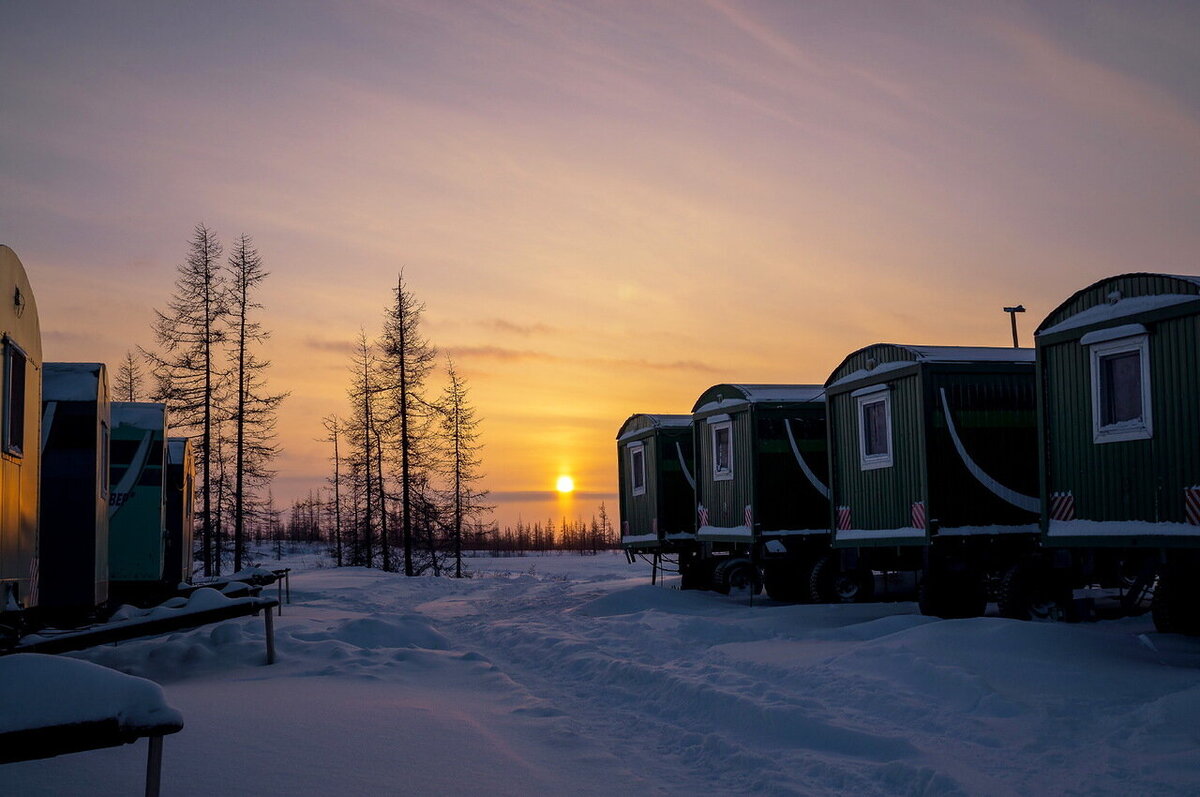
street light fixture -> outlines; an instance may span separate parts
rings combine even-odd
[[[1016,314],[1027,312],[1023,305],[1016,305],[1018,306],[1004,307],[1003,310],[1010,315],[1013,346],[1015,348],[1019,348],[1017,328],[1016,318]]]

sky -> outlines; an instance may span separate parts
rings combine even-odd
[[[592,516],[601,501],[615,509],[617,428],[633,412],[688,412],[704,388],[720,382],[821,383],[848,352],[875,342],[1003,346],[1012,343],[1004,306],[1023,302],[1022,337],[1071,292],[1105,276],[1134,270],[1197,274],[1200,227],[1200,5],[1178,2],[520,2],[11,2],[0,5],[0,237],[23,261],[36,294],[47,360],[118,362],[131,347],[152,345],[152,309],[165,306],[194,226],[202,221],[229,245],[240,233],[252,236],[271,274],[261,292],[272,388],[284,391],[275,495],[284,502],[323,486],[331,466],[321,418],[347,412],[348,355],[360,330],[377,335],[399,270],[425,306],[423,331],[467,380],[482,423],[485,480],[501,523]],[[578,492],[557,498],[555,479],[573,475]]]

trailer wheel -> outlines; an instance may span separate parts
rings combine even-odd
[[[1028,565],[1014,564],[1006,571],[1001,580],[997,598],[998,611],[1002,617],[1024,621],[1033,620],[1071,620],[1073,612],[1073,604],[1069,584],[1055,584],[1053,578],[1042,569]]]
[[[863,569],[842,570],[836,554],[827,553],[816,560],[809,574],[809,587],[811,599],[819,603],[844,603],[867,602],[874,596],[874,576],[872,571]]]
[[[968,571],[960,572],[949,572],[941,570],[925,574],[921,580],[918,593],[918,603],[922,615],[939,617],[945,619],[958,619],[982,616],[986,610],[987,602],[987,590],[985,581],[979,574]]]
[[[1200,635],[1200,599],[1194,589],[1188,589],[1188,579],[1180,576],[1180,568],[1168,565],[1160,574],[1154,592],[1152,607],[1152,616],[1156,630],[1165,633],[1178,633],[1190,635]]]
[[[749,559],[739,558],[728,559],[717,566],[714,572],[713,584],[715,589],[722,594],[728,594],[732,591],[748,591],[754,595],[760,594],[763,588],[762,579],[755,566]]]

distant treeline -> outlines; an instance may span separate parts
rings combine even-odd
[[[463,529],[462,545],[465,550],[489,553],[494,556],[520,555],[527,552],[563,551],[590,554],[619,547],[619,538],[605,504],[601,503],[590,520],[562,518],[557,524],[553,519],[529,524],[519,519],[513,527],[476,522]],[[328,545],[333,556],[339,542],[332,499],[321,492],[293,502],[286,521],[257,525],[253,531],[256,542],[273,542],[281,556],[284,542],[321,543]],[[344,529],[341,543],[344,552],[354,550],[356,540]],[[399,528],[397,523],[389,523],[391,529]]]

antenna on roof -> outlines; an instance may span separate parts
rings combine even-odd
[[[1012,336],[1013,344],[1013,348],[1019,348],[1016,318],[1016,314],[1027,312],[1022,304],[1016,306],[1004,307],[1003,310],[1010,315]]]

